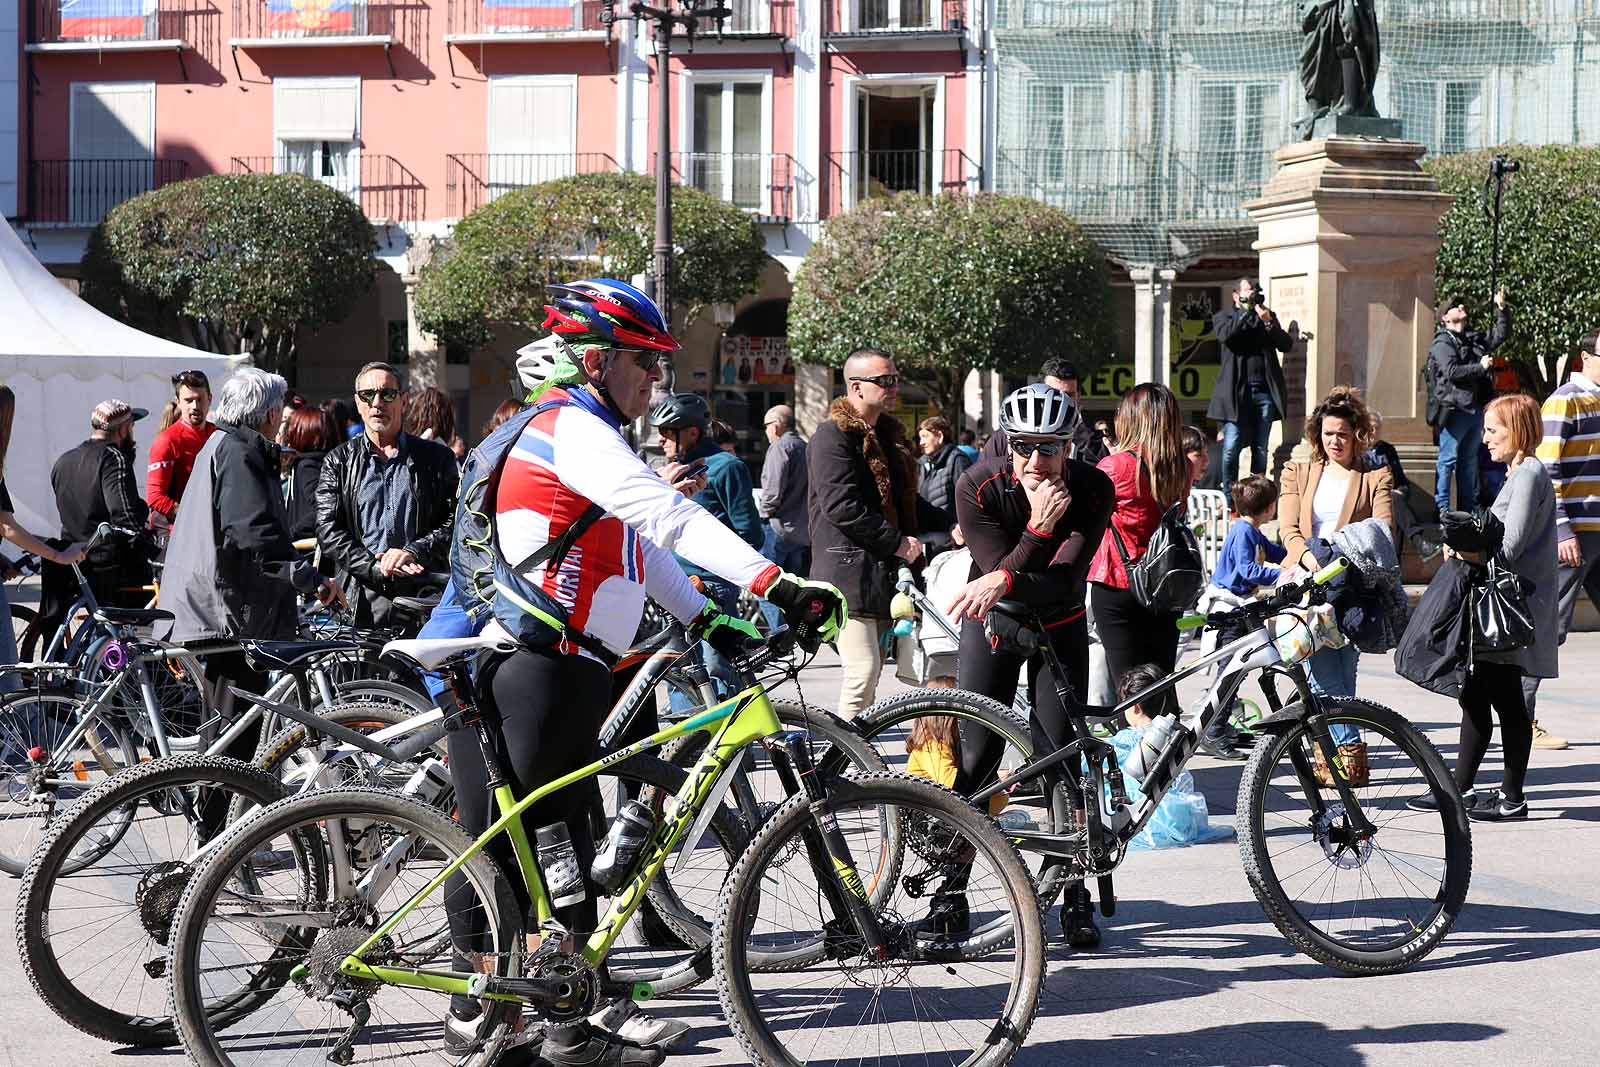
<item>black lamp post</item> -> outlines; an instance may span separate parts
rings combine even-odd
[[[724,21],[734,13],[729,7],[703,0],[664,0],[659,6],[634,0],[628,4],[628,15],[616,14],[613,0],[606,0],[600,19],[608,26],[622,19],[650,22],[653,30],[658,78],[658,132],[655,171],[657,189],[656,206],[656,230],[653,260],[654,299],[670,321],[670,276],[673,254],[672,230],[670,113],[669,70],[674,29],[680,26],[691,45],[702,21],[715,21],[719,35]]]

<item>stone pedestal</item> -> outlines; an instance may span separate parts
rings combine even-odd
[[[1335,385],[1357,385],[1384,419],[1384,438],[1401,446],[1431,443],[1418,377],[1434,333],[1434,277],[1439,221],[1453,200],[1418,165],[1426,147],[1412,142],[1335,137],[1284,146],[1275,156],[1279,168],[1258,199],[1244,205],[1259,229],[1260,272],[1268,303],[1298,343],[1284,361],[1291,397],[1283,428],[1289,447],[1298,442],[1305,412]]]

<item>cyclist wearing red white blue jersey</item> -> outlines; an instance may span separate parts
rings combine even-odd
[[[626,649],[637,630],[647,594],[722,653],[733,655],[755,627],[728,616],[689,584],[672,552],[772,602],[793,622],[807,622],[826,640],[835,640],[846,616],[844,599],[835,588],[788,575],[645,465],[620,435],[623,424],[646,414],[662,353],[679,349],[655,303],[634,287],[610,278],[547,286],[547,327],[562,342],[563,354],[532,401],[536,411],[506,458],[493,494],[496,621],[519,639],[519,650],[487,661],[478,679],[478,701],[502,725],[502,765],[512,789],[521,796],[596,759],[599,728],[611,702],[609,657]],[[684,1024],[652,1019],[623,998],[580,1024],[553,1027],[545,1033],[539,1056],[553,1064],[645,1064],[685,1034]],[[447,739],[460,821],[470,833],[482,833],[492,820],[486,770],[473,731],[455,729]],[[581,871],[590,869],[595,851],[587,815],[590,785],[581,783],[532,805],[526,815],[530,838],[541,827],[564,821]],[[446,1049],[471,1049],[480,1012],[471,998],[453,998],[445,1036]],[[592,931],[597,924],[596,892],[582,902],[555,911],[570,932]],[[452,914],[452,936],[459,950],[479,937],[466,915]],[[452,880],[446,898],[471,889]],[[571,542],[551,556],[551,544]]]

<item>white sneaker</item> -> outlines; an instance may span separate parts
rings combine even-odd
[[[679,1044],[690,1029],[689,1024],[673,1019],[657,1018],[644,1011],[632,999],[622,998],[589,1017],[590,1025],[640,1047],[665,1051]]]

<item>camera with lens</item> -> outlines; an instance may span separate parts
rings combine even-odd
[[[1489,163],[1490,174],[1494,177],[1500,177],[1505,175],[1519,172],[1521,168],[1521,161],[1497,154],[1492,157]]]
[[[1259,307],[1266,304],[1264,293],[1257,291],[1244,300],[1247,305]]]

